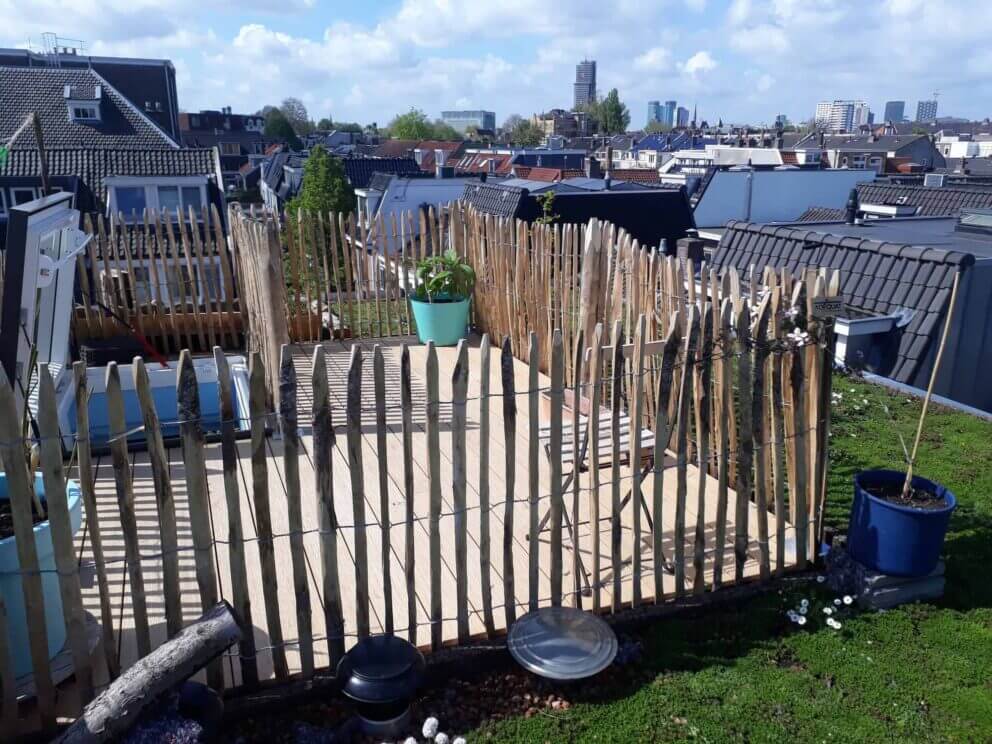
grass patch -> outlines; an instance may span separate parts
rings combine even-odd
[[[959,498],[947,541],[947,593],[937,605],[921,604],[847,618],[839,632],[812,621],[813,631],[799,631],[783,615],[803,595],[817,605],[832,598],[817,587],[799,587],[696,617],[661,621],[640,637],[645,653],[607,693],[575,691],[573,706],[552,716],[515,717],[488,724],[469,735],[469,741],[578,742],[669,741],[987,741],[992,734],[992,582],[988,575],[992,550],[992,423],[941,407],[932,407],[918,457],[917,472],[950,488]],[[834,408],[826,524],[845,531],[855,472],[877,467],[902,468],[905,457],[896,430],[910,445],[922,402],[858,380],[837,377],[834,389],[843,395]]]

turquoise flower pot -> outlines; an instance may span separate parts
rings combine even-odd
[[[454,346],[466,335],[470,298],[454,301],[444,298],[437,298],[431,302],[410,297],[410,302],[416,325],[418,337],[422,344],[432,340],[437,346]]]
[[[32,672],[28,626],[20,575],[16,573],[20,567],[16,549],[16,539],[12,536],[0,540],[0,591],[6,606],[9,640],[9,646],[13,663],[15,677],[20,677]],[[39,566],[43,572],[41,576],[49,657],[57,655],[65,644],[66,636],[59,581],[55,568],[54,550],[49,522],[45,520],[34,526],[34,534]],[[66,487],[71,530],[74,536],[81,524],[81,491],[77,482],[68,479]],[[34,489],[44,503],[45,498],[42,474],[37,472],[34,476]],[[0,499],[7,500],[8,496],[6,474],[0,474]]]

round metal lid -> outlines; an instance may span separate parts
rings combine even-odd
[[[589,677],[603,670],[613,661],[618,649],[618,642],[612,629],[600,617],[575,608],[551,607],[530,612],[516,621],[510,630],[507,641],[509,653],[524,668],[542,677],[557,680],[576,680]]]

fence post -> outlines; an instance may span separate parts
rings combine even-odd
[[[468,359],[466,342],[463,338],[458,344],[455,367],[452,376],[452,417],[451,450],[453,480],[452,484],[455,550],[456,598],[457,630],[459,642],[465,642],[469,636],[468,613],[467,534],[466,491],[467,487],[466,420],[468,373]]]
[[[505,454],[505,472],[503,556],[504,607],[506,628],[510,627],[516,618],[515,581],[513,557],[514,529],[514,515],[516,500],[515,484],[516,466],[516,418],[517,410],[514,386],[514,366],[510,336],[506,335],[503,340],[500,359],[502,388]]]
[[[353,345],[347,379],[347,447],[349,468],[351,480],[354,529],[356,591],[356,625],[359,638],[366,638],[370,632],[370,620],[368,566],[364,478],[362,460],[361,410],[362,380],[362,354],[359,345]]]
[[[62,440],[59,428],[55,387],[46,363],[39,366],[38,415],[41,438],[41,463],[52,542],[59,583],[63,614],[76,680],[79,685],[81,702],[84,706],[92,699],[94,692],[92,671],[86,631],[86,616],[83,608],[77,559],[74,550],[62,457]]]
[[[384,630],[386,634],[392,634],[394,630],[394,619],[391,572],[391,531],[388,462],[386,397],[384,359],[381,345],[376,344],[373,349],[373,378],[375,401],[376,431],[376,457],[378,470],[379,513],[380,531],[381,535],[380,556],[382,571],[382,584],[384,603]]]
[[[190,350],[183,350],[180,356],[177,378],[177,396],[184,465],[197,580],[203,613],[218,602],[217,577],[213,557],[213,539],[211,533],[205,458],[205,439],[202,427],[199,391]],[[216,690],[223,690],[224,678],[222,663],[218,659],[207,666],[207,683]]]
[[[162,561],[163,585],[165,600],[167,634],[170,639],[181,630],[183,623],[179,576],[178,545],[175,506],[168,463],[160,428],[158,416],[152,396],[148,374],[141,356],[135,356],[132,366],[136,391],[141,411],[157,503],[160,541],[163,556]]]
[[[688,306],[689,319],[686,330],[678,402],[678,416],[676,426],[676,456],[677,478],[674,549],[675,591],[677,597],[681,597],[686,592],[685,559],[685,547],[687,492],[688,445],[690,422],[690,397],[697,344],[699,335],[700,315],[698,306],[693,304]]]
[[[404,467],[405,535],[405,550],[404,567],[406,580],[409,642],[417,645],[417,598],[415,588],[415,508],[415,496],[412,436],[413,432],[411,374],[409,347],[404,343],[401,348],[401,396],[402,418],[402,443]]]
[[[226,356],[220,346],[214,346],[214,356],[218,380],[221,423],[223,474],[227,511],[229,556],[234,609],[242,630],[242,636],[239,645],[242,682],[251,688],[258,683],[258,677],[253,625],[244,548],[244,535],[241,515],[239,481],[239,456],[235,436],[236,429],[231,375]]]
[[[732,384],[733,364],[733,343],[732,332],[733,302],[729,297],[724,296],[719,317],[720,323],[719,336],[720,352],[717,380],[718,389],[715,399],[717,408],[715,417],[720,423],[719,432],[717,469],[718,489],[715,536],[714,540],[715,548],[713,570],[713,590],[719,589],[723,582],[724,558],[726,550],[726,532],[730,473],[730,454],[732,450],[730,440],[731,428],[729,419],[733,418],[734,404]]]
[[[706,496],[710,450],[710,418],[711,396],[710,390],[713,347],[713,331],[711,307],[702,293],[699,304],[702,308],[700,320],[701,327],[699,348],[697,356],[698,364],[694,374],[694,399],[696,414],[696,429],[698,473],[696,517],[693,564],[694,568],[693,593],[702,594],[705,588],[706,518]]]
[[[433,342],[429,341],[427,345],[426,372],[427,397],[426,408],[426,426],[429,463],[429,537],[431,646],[433,650],[440,649],[443,640],[442,633],[441,561],[440,548],[440,521],[441,505],[439,413],[438,370],[437,354]]]
[[[290,345],[282,345],[280,366],[279,403],[280,425],[283,436],[283,456],[287,503],[289,538],[296,609],[298,645],[301,661],[302,674],[305,679],[312,677],[314,669],[313,640],[308,570],[304,545],[299,466],[299,452],[300,448],[297,400],[297,380]]]
[[[673,315],[670,320],[668,332],[665,339],[656,402],[654,426],[655,441],[653,455],[653,504],[652,508],[653,518],[652,543],[654,590],[654,602],[659,605],[664,599],[663,573],[666,561],[664,557],[663,546],[664,525],[663,510],[665,455],[672,432],[672,423],[668,414],[672,390],[675,367],[680,340],[678,319]]]
[[[256,526],[266,620],[275,674],[278,679],[285,679],[289,674],[283,638],[278,593],[278,578],[275,562],[269,493],[266,430],[267,409],[266,374],[262,354],[257,351],[250,356],[249,377],[249,403],[251,430],[252,491],[255,508]]]
[[[135,624],[135,631],[138,654],[143,657],[151,651],[151,645],[145,592],[134,504],[133,486],[127,446],[127,432],[118,366],[112,361],[107,367],[105,387],[110,435],[110,444],[115,478],[116,492],[124,540]]]
[[[488,334],[483,333],[480,345],[479,471],[479,485],[478,490],[480,515],[479,520],[480,581],[483,607],[483,618],[487,636],[492,637],[495,633],[495,623],[493,615],[491,576],[490,482],[489,484],[490,452],[489,442],[490,434],[490,340]]]

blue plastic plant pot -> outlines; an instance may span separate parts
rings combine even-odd
[[[892,503],[874,496],[864,489],[871,486],[898,485],[900,489],[905,479],[905,473],[889,470],[862,471],[854,477],[854,497],[851,510],[847,539],[848,550],[855,559],[870,569],[889,575],[912,577],[924,576],[933,571],[940,557],[951,514],[956,507],[956,498],[952,492],[940,485],[918,476],[911,479],[913,487],[944,498],[946,505],[935,509],[915,508]]]
[[[413,312],[419,340],[424,344],[431,340],[438,346],[452,346],[465,337],[468,321],[470,298],[454,301],[439,298],[432,302],[411,298],[410,302]]]
[[[6,605],[10,651],[12,656],[15,677],[20,677],[32,672],[28,627],[21,578],[18,572],[20,568],[15,537],[11,536],[0,540],[0,592]],[[65,645],[66,635],[58,576],[56,572],[50,522],[46,520],[34,525],[34,535],[42,583],[49,658],[56,656]],[[74,536],[81,524],[81,491],[77,482],[68,480],[66,486],[70,524]],[[34,475],[34,492],[45,502],[44,484],[41,472]],[[5,474],[0,474],[0,500],[8,500],[8,486]]]

